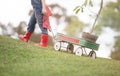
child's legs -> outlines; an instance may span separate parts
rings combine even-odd
[[[48,34],[47,28],[43,28],[43,14],[38,10],[35,11],[35,16],[37,20],[39,26],[42,32],[42,34]]]
[[[35,16],[35,12],[33,12],[33,13],[28,24],[28,26],[27,31],[31,33],[33,33],[35,28],[36,20]]]

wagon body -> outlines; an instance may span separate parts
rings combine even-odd
[[[59,41],[63,41],[74,44],[84,47],[94,50],[96,50],[97,51],[99,47],[99,44],[86,40],[82,38],[78,38],[70,37],[60,33],[58,33],[56,37],[57,40]]]
[[[74,49],[73,43],[74,44],[79,46],[75,51],[75,54],[79,56],[82,56],[84,51],[86,55],[92,58],[96,58],[96,54],[95,51],[97,51],[99,47],[99,44],[95,43],[96,42],[91,41],[81,38],[70,37],[60,33],[59,32],[56,36],[56,39],[57,41],[54,45],[55,50],[59,51],[60,49],[61,51],[61,47],[64,47],[66,48],[68,52],[73,53],[74,53],[73,51]],[[88,55],[85,48],[88,48],[92,50],[89,52],[89,53]],[[68,43],[67,47],[61,45],[63,44],[61,43]]]

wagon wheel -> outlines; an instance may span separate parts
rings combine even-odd
[[[57,42],[54,44],[54,48],[57,52],[58,51],[61,49],[61,42],[59,42],[61,41]]]
[[[75,52],[75,55],[82,56],[83,55],[83,51],[82,47],[78,47]]]
[[[96,55],[95,51],[90,51],[89,55],[88,56],[95,59],[96,57]]]
[[[74,48],[73,44],[68,44],[67,49],[68,52],[73,53]]]

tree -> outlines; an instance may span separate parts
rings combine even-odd
[[[85,0],[83,4],[81,6],[77,6],[74,10],[76,14],[80,11],[80,12],[84,12],[84,8],[88,5],[89,7],[93,7],[93,5],[92,0]],[[97,14],[96,13],[96,17],[92,26],[92,28],[91,28],[89,33],[91,34],[95,29],[96,25],[96,23],[100,14],[103,7],[103,0],[101,0],[100,8]]]
[[[97,28],[100,28],[102,31],[102,27],[106,28],[104,27],[109,27],[113,30],[119,33],[120,33],[120,0],[115,1],[117,2],[111,2],[107,3],[103,10],[102,11],[100,19],[99,17]],[[116,39],[115,37],[115,44],[111,54],[111,58],[115,59],[120,60],[120,41],[119,43],[120,39],[120,35],[118,34]]]
[[[120,60],[120,36],[117,36],[116,39],[115,43],[114,48],[112,51],[111,56],[111,58],[118,60]]]
[[[24,34],[26,31],[23,30],[25,26],[26,28],[27,25],[25,21],[21,21],[18,26],[19,27],[15,27],[14,30],[16,33],[20,34]]]
[[[98,26],[110,27],[111,28],[115,31],[119,31],[120,33],[120,25],[119,27],[120,21],[119,22],[120,18],[120,0],[117,0],[117,2],[111,2],[107,3],[107,4],[102,11],[101,16],[101,17],[98,22]]]
[[[2,34],[6,34],[7,30],[6,26],[4,24],[0,23],[1,33]]]
[[[85,24],[81,21],[77,18],[79,17],[71,16],[70,16],[68,25],[64,28],[66,29],[64,29],[69,36],[78,36],[83,29],[84,26],[85,28]]]
[[[13,28],[14,28],[12,23],[9,22],[7,25],[0,23],[0,27],[1,31],[0,31],[2,35],[11,36],[13,36],[14,32]]]

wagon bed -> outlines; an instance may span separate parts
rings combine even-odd
[[[70,37],[66,35],[59,33],[56,35],[56,39],[57,41],[54,45],[55,50],[61,50],[62,44],[63,43],[68,43],[68,46],[66,47],[69,52],[70,50],[72,54],[73,53],[74,47],[73,43],[74,44],[80,46],[76,49],[75,54],[81,56],[83,55],[83,51],[87,52],[86,51],[85,48],[88,48],[92,50],[92,52],[91,50],[88,56],[93,57],[93,54],[95,58],[96,56],[95,50],[96,51],[97,51],[99,47],[99,44],[98,44],[94,42],[89,41],[82,38],[78,38]]]

